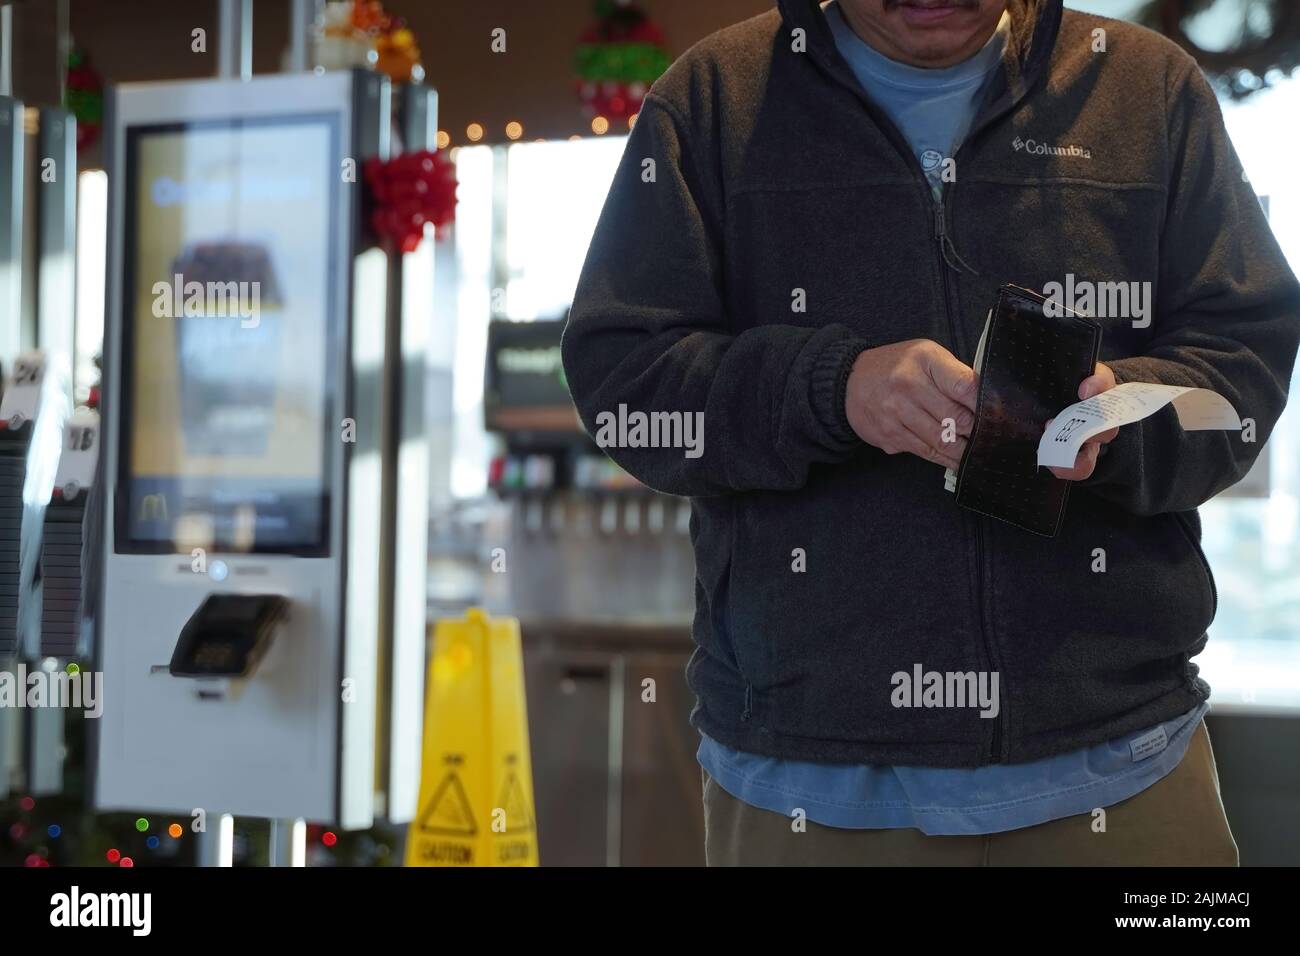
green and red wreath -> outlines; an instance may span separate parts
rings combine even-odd
[[[88,56],[81,50],[74,47],[68,54],[64,105],[76,118],[77,148],[82,149],[93,143],[99,136],[103,114],[103,101],[102,82],[97,72],[90,64]]]
[[[582,32],[575,56],[576,88],[584,111],[588,117],[602,116],[611,120],[625,120],[637,113],[650,86],[667,68],[671,60],[665,46],[662,31],[638,5],[628,0],[598,0],[595,5],[597,19]]]

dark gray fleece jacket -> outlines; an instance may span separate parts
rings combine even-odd
[[[695,45],[654,86],[635,125],[587,257],[563,343],[565,371],[580,415],[594,434],[600,412],[702,412],[703,455],[663,447],[610,447],[612,457],[652,488],[692,498],[697,604],[688,679],[698,698],[693,725],[725,744],[755,753],[817,761],[954,766],[1026,761],[1115,738],[1185,711],[1210,693],[1193,662],[1216,610],[1216,592],[1200,546],[1196,507],[1243,476],[1283,409],[1300,333],[1300,287],[1281,254],[1226,134],[1216,99],[1194,61],[1172,43],[1135,25],[1062,10],[1060,0],[1012,0],[1013,40],[955,163],[956,179],[937,206],[908,144],[862,91],[837,51],[815,0],[781,0],[778,10],[728,28]],[[944,489],[943,468],[909,455],[889,456],[855,438],[844,415],[845,378],[863,348],[915,338],[934,339],[969,364],[996,288],[1008,282],[1035,289],[1075,281],[1152,283],[1154,314],[1145,328],[1128,318],[1104,318],[1102,357],[1120,379],[1210,387],[1256,424],[1254,444],[1234,432],[1182,432],[1171,409],[1121,430],[1092,478],[1075,488],[1058,538],[1042,538],[962,510]],[[897,673],[998,673],[998,716],[981,718],[979,706],[899,706]]]

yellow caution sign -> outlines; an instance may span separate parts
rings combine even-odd
[[[407,866],[537,866],[538,856],[519,622],[513,618],[490,619],[480,609],[470,609],[464,620],[443,619],[436,624],[427,688],[419,811],[408,832],[406,860]]]

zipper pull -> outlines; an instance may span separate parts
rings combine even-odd
[[[935,204],[935,239],[939,243],[941,253],[945,263],[956,272],[966,271],[973,275],[981,274],[962,258],[946,232],[946,218],[942,199]]]

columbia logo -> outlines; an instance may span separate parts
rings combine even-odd
[[[1024,151],[1032,155],[1047,156],[1064,156],[1091,160],[1092,156],[1090,148],[1072,144],[1063,146],[1051,145],[1031,139],[1026,140],[1018,136],[1010,143],[1015,151]]]

